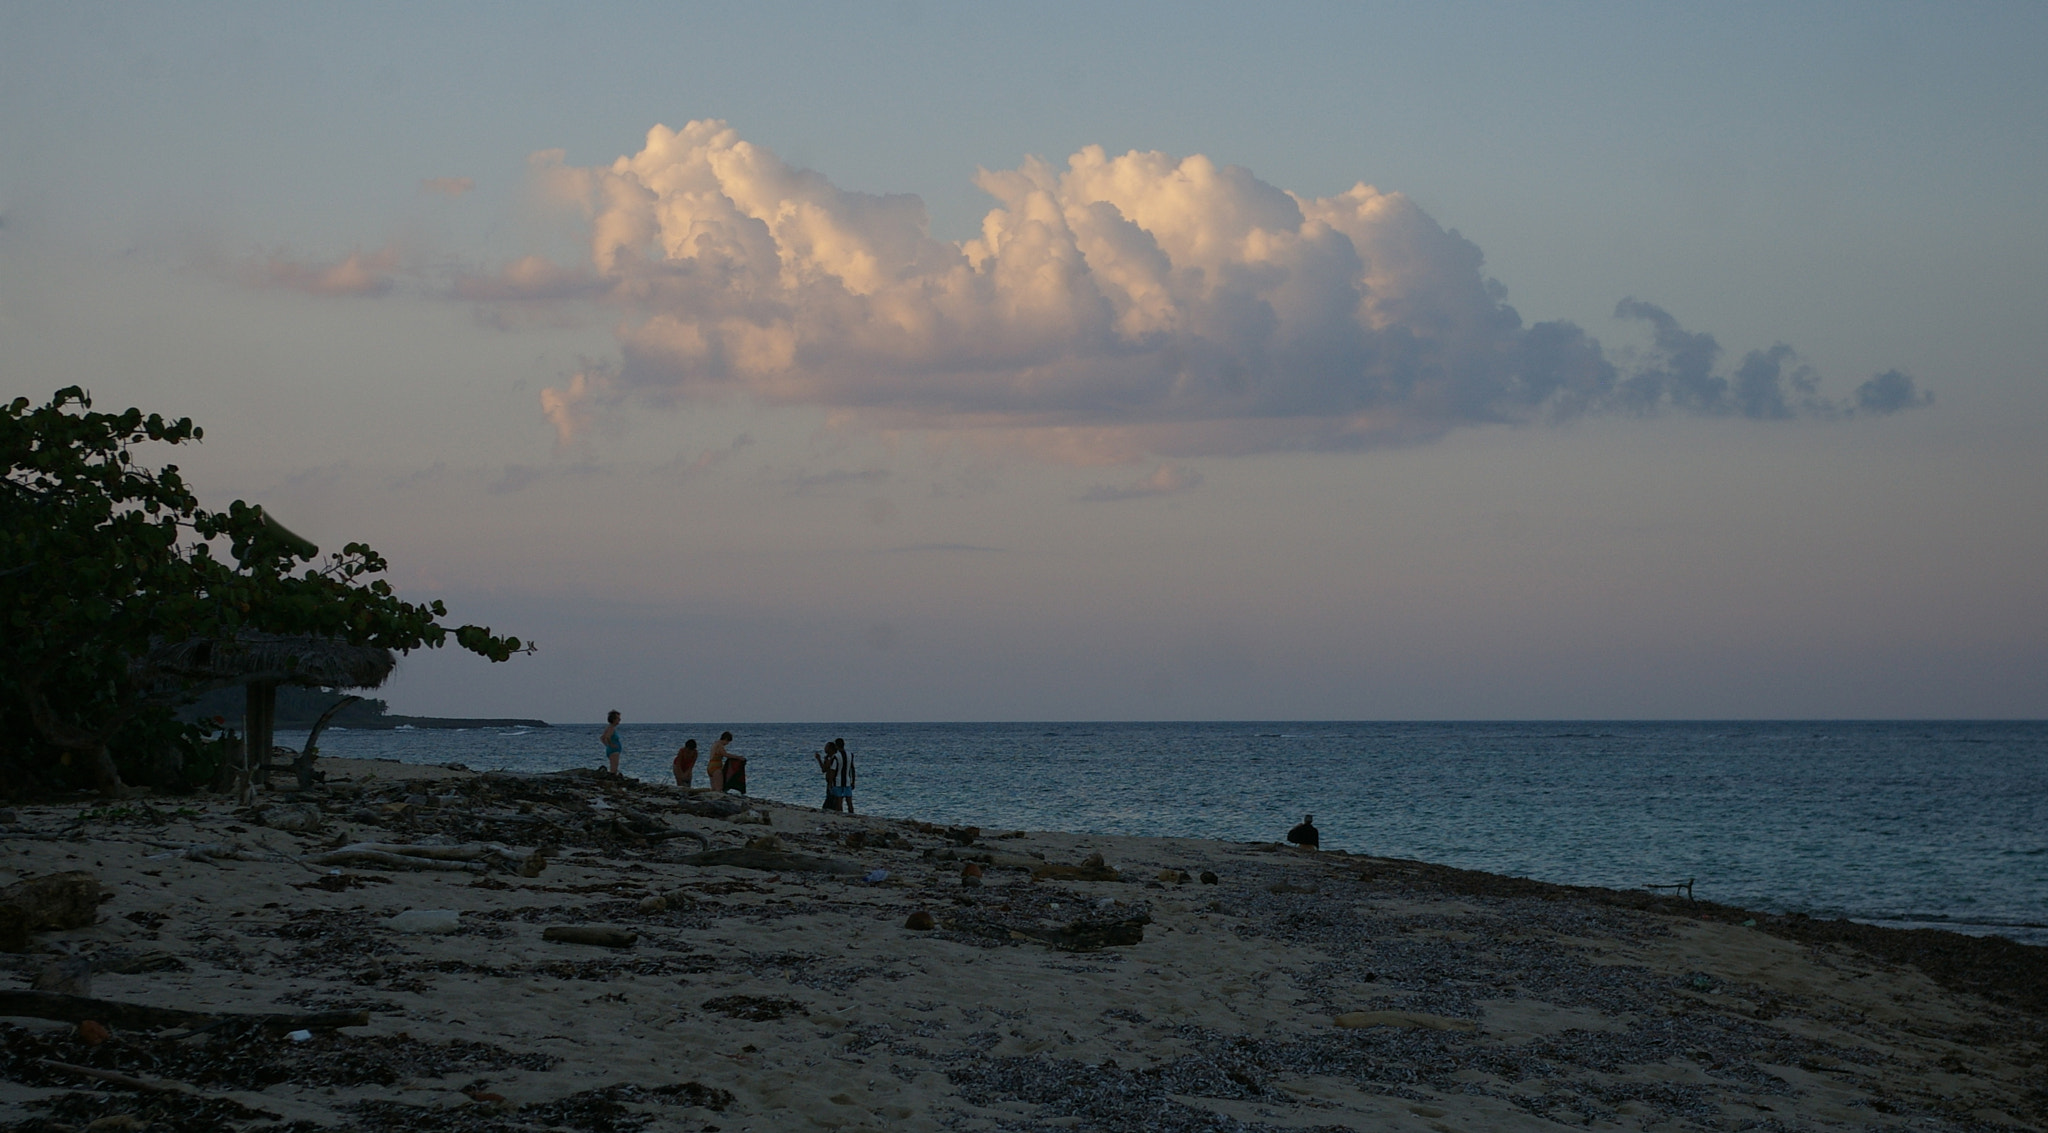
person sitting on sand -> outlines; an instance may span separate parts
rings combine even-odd
[[[728,757],[727,746],[733,738],[731,731],[725,731],[714,743],[707,764],[707,773],[710,789],[716,793],[725,790],[725,768]]]
[[[694,738],[689,738],[678,751],[672,762],[672,769],[677,785],[690,789],[693,778],[695,764],[699,754],[698,744]]]
[[[600,736],[608,760],[610,774],[619,775],[622,746],[618,731],[622,713],[615,709],[608,713],[607,724]]]
[[[1285,839],[1289,842],[1312,850],[1319,848],[1319,831],[1313,824],[1313,814],[1305,815],[1303,822],[1288,831]]]

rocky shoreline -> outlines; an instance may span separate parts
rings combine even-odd
[[[1253,844],[956,828],[700,794],[583,771],[526,776],[329,759],[325,787],[239,809],[216,799],[22,806],[0,830],[9,853],[0,881],[26,932],[0,1000],[0,1130],[336,1130],[485,1133],[543,1130],[983,1130],[1686,1129],[2038,1129],[2048,1125],[2048,950],[1942,933],[1770,916],[1667,896],[1558,886],[1420,863]],[[80,912],[29,916],[23,894],[66,877],[96,887]]]

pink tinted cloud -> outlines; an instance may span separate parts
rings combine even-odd
[[[995,203],[971,240],[935,240],[916,197],[850,192],[745,140],[721,121],[650,130],[644,148],[601,167],[569,167],[558,150],[534,156],[534,172],[549,196],[580,205],[588,221],[589,263],[573,270],[530,257],[466,286],[474,298],[598,300],[619,311],[620,362],[601,390],[587,381],[543,394],[543,408],[565,441],[606,400],[659,405],[736,392],[760,403],[827,407],[884,427],[972,430],[1009,437],[1055,459],[1087,462],[1359,447],[1429,439],[1459,427],[1553,419],[1596,410],[1680,410],[1736,416],[1837,413],[1839,406],[1810,392],[1809,373],[1754,351],[1730,377],[1695,373],[1698,359],[1716,364],[1712,338],[1656,322],[1657,343],[1638,370],[1624,375],[1595,340],[1570,322],[1524,324],[1470,242],[1443,228],[1405,196],[1361,183],[1327,198],[1298,195],[1206,157],[1084,147],[1061,167],[1038,159],[976,178]],[[1658,309],[1642,303],[1621,312],[1639,322]],[[1883,403],[1917,404],[1912,389]]]
[[[378,296],[390,291],[394,285],[393,274],[399,266],[399,256],[394,248],[388,246],[373,253],[355,252],[338,261],[312,261],[297,259],[280,252],[248,266],[246,274],[252,284],[262,287],[276,287],[319,296]]]

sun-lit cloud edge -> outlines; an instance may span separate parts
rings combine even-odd
[[[1571,321],[1525,323],[1484,269],[1481,250],[1404,197],[1361,182],[1332,197],[1300,196],[1206,157],[1084,147],[1059,167],[1037,158],[975,178],[995,202],[970,240],[935,240],[917,197],[850,192],[749,142],[722,121],[650,129],[644,148],[604,166],[570,166],[560,150],[534,154],[529,171],[539,196],[569,210],[588,248],[583,263],[559,263],[535,253],[438,280],[436,295],[521,312],[581,307],[604,312],[615,323],[618,357],[587,366],[540,393],[540,409],[566,448],[603,416],[737,397],[768,406],[813,406],[873,429],[966,432],[1061,463],[1098,464],[1289,451],[1340,451],[1431,441],[1459,428],[1560,421],[1588,415],[1682,413],[1742,420],[1841,420],[1903,412],[1932,402],[1908,374],[1887,370],[1841,396],[1824,393],[1814,368],[1784,343],[1733,353],[1650,301],[1623,298],[1613,314],[1649,342],[1618,355]],[[399,264],[389,251],[322,264],[270,257],[259,274],[270,284],[321,295],[384,295]],[[1186,489],[1098,484],[1090,500]]]

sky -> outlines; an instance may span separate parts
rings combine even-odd
[[[193,417],[207,439],[173,458],[213,506],[247,498],[324,547],[372,543],[401,594],[540,644],[501,666],[451,649],[410,655],[381,694],[398,712],[644,721],[1239,719],[1941,718],[2048,717],[2048,425],[2047,8],[2029,4],[1159,4],[59,5],[0,1],[0,394],[35,398],[80,383],[98,403]]]

